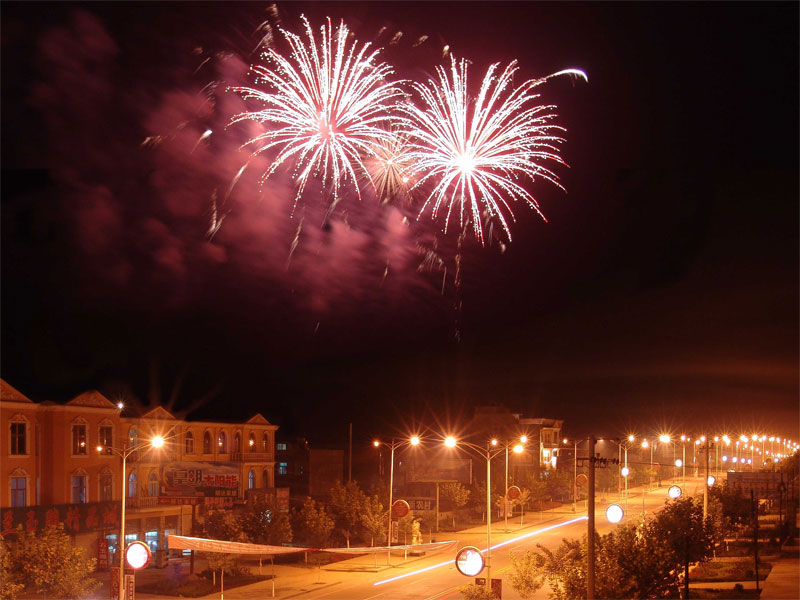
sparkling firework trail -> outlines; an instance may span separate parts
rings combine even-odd
[[[385,203],[408,192],[410,179],[409,173],[410,165],[408,158],[408,152],[409,148],[406,136],[400,133],[393,132],[388,136],[380,139],[372,146],[372,155],[365,160],[365,164],[379,200]]]
[[[483,216],[498,221],[511,241],[508,217],[514,218],[510,203],[522,199],[541,215],[537,201],[518,181],[522,176],[529,179],[544,178],[563,190],[556,174],[544,165],[548,162],[565,164],[559,155],[559,148],[564,139],[558,135],[565,129],[552,123],[554,106],[536,104],[535,87],[558,75],[578,76],[588,80],[582,70],[568,69],[537,80],[528,80],[512,90],[512,79],[518,68],[515,60],[498,75],[498,63],[489,67],[476,98],[472,99],[468,95],[467,60],[457,61],[452,55],[449,73],[443,66],[437,69],[438,79],[412,84],[422,104],[405,103],[398,108],[409,118],[401,123],[401,130],[408,136],[410,147],[407,157],[419,177],[413,188],[429,183],[434,186],[419,212],[420,217],[428,207],[432,207],[432,217],[436,218],[443,208],[446,212],[444,229],[446,233],[452,212],[457,208],[462,229],[471,221],[476,237],[484,244]]]
[[[264,105],[263,109],[233,116],[231,123],[249,120],[264,124],[267,131],[247,141],[245,146],[255,147],[254,155],[273,149],[277,151],[275,158],[262,177],[262,184],[286,161],[294,161],[297,184],[296,202],[301,197],[310,176],[319,177],[324,185],[331,181],[335,203],[342,181],[351,180],[358,194],[357,172],[370,178],[362,157],[372,155],[374,145],[390,137],[391,124],[396,119],[391,108],[403,95],[401,89],[388,79],[393,70],[385,63],[378,61],[379,50],[370,50],[370,43],[349,42],[349,30],[343,23],[334,31],[330,21],[320,28],[319,45],[309,22],[303,17],[307,41],[292,33],[281,30],[291,49],[288,59],[270,47],[265,56],[273,66],[253,66],[258,82],[266,86],[268,90],[245,87],[231,88],[248,100],[255,100]]]

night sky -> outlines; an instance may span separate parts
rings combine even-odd
[[[64,401],[90,388],[143,405],[160,400],[192,418],[237,419],[258,411],[285,431],[323,443],[343,442],[352,420],[357,440],[427,425],[432,433],[459,425],[478,404],[503,404],[526,416],[562,418],[569,434],[721,429],[798,436],[798,3],[541,4],[527,3],[279,3],[275,12],[268,3],[2,3],[2,378],[34,399]],[[558,78],[541,87],[542,102],[558,105],[558,123],[567,128],[563,155],[569,166],[555,168],[568,194],[543,181],[530,186],[548,221],[518,205],[511,244],[499,234],[483,248],[469,235],[461,248],[461,286],[454,285],[458,230],[443,234],[427,213],[416,223],[417,204],[380,205],[376,198],[348,193],[324,227],[328,199],[313,189],[292,214],[294,190],[285,168],[259,192],[256,177],[269,161],[257,158],[223,201],[248,152],[239,150],[245,129],[226,124],[244,105],[226,86],[253,84],[247,73],[267,21],[300,34],[302,13],[318,27],[326,16],[344,19],[360,41],[376,41],[400,78],[426,79],[442,61],[442,47],[470,60],[473,85],[492,62],[520,61],[520,77],[535,78],[569,67],[584,69],[590,82]],[[215,195],[223,224],[210,242],[207,235]],[[197,144],[206,128],[214,134]]]

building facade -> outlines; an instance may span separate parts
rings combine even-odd
[[[171,533],[190,535],[200,507],[243,504],[254,490],[275,494],[275,433],[277,428],[258,413],[244,423],[182,421],[161,406],[138,414],[115,404],[96,391],[85,392],[64,404],[34,401],[0,379],[0,520],[3,533],[21,526],[27,531],[62,522],[77,544],[87,548],[91,556],[112,562],[117,548],[123,493],[125,498],[125,541],[144,540],[158,556],[164,556],[165,536]],[[149,443],[157,435],[166,439],[163,448],[155,448]],[[125,475],[122,471],[122,453],[126,456]]]

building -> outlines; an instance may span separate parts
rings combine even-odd
[[[5,533],[18,527],[31,531],[62,522],[77,544],[87,548],[90,556],[100,557],[100,567],[112,560],[117,548],[123,489],[126,501],[126,543],[136,540],[146,541],[154,552],[165,549],[165,535],[172,533],[191,535],[194,522],[208,506],[244,504],[254,491],[281,496],[275,485],[275,433],[278,428],[258,413],[244,423],[205,422],[180,420],[161,406],[138,414],[115,404],[96,391],[82,393],[66,403],[35,402],[0,379],[0,522]],[[156,435],[165,437],[165,445],[158,450],[148,443]],[[126,455],[126,474],[122,478],[122,450]]]
[[[293,440],[283,439],[276,443],[276,486],[289,488],[292,500],[296,505],[302,502],[304,498],[309,496],[317,500],[324,500],[329,497],[331,488],[343,480],[344,450],[311,448],[307,438],[297,438]]]

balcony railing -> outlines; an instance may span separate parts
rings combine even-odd
[[[133,508],[149,508],[158,506],[158,497],[135,497],[126,499],[126,506],[129,506]]]
[[[261,452],[248,452],[232,452],[230,455],[232,461],[237,462],[269,462],[273,460],[273,456],[271,453]]]

